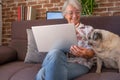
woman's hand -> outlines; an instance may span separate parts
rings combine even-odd
[[[93,57],[94,53],[94,51],[92,50],[81,47],[74,45],[72,46],[71,46],[70,50],[73,55],[80,57],[89,58]]]

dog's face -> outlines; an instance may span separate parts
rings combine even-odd
[[[92,46],[95,46],[100,45],[101,41],[102,43],[103,37],[102,32],[100,30],[96,29],[94,29],[92,33],[91,31],[91,34],[88,35],[88,44]]]
[[[120,40],[119,36],[109,31],[100,29],[94,29],[88,36],[88,44],[92,46],[94,50],[97,50],[95,51],[99,50],[100,51],[104,49],[104,50],[107,49],[112,49],[113,47],[117,45]]]

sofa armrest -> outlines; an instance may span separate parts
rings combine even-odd
[[[14,49],[10,47],[6,46],[0,46],[0,65],[5,63],[13,61],[17,59],[17,51]]]

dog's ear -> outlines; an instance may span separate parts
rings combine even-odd
[[[93,40],[96,40],[94,41],[98,40],[102,40],[102,33],[98,32],[94,32],[93,36]]]

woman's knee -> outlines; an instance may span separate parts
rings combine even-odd
[[[50,64],[60,62],[67,61],[67,57],[66,57],[65,53],[58,49],[53,49],[49,51],[45,59],[44,58],[43,66],[48,65],[50,62]]]

